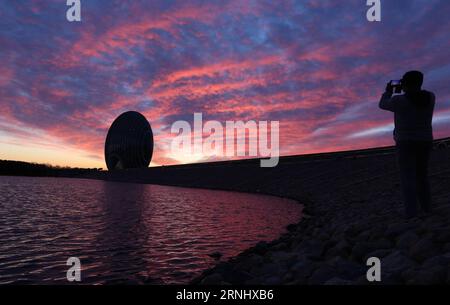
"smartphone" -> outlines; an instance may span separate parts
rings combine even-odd
[[[398,94],[402,92],[402,84],[401,80],[391,80],[390,83],[393,88],[394,92],[394,93]]]

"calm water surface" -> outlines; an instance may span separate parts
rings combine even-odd
[[[218,251],[223,254],[225,260],[262,240],[274,240],[284,231],[287,224],[297,222],[301,215],[301,206],[293,201],[268,196],[240,193],[150,185],[130,184],[78,179],[13,177],[0,176],[0,284],[11,283],[66,283],[67,259],[73,256],[80,258],[82,266],[82,283],[143,283],[148,282],[185,283],[216,263],[208,254]]]

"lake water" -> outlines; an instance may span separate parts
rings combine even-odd
[[[0,176],[0,284],[13,283],[67,284],[66,273],[69,267],[65,265],[69,257],[78,257],[81,261],[81,276],[83,284],[134,283],[186,283],[207,268],[218,263],[209,254],[219,251],[223,255],[222,260],[233,256],[262,240],[274,240],[284,231],[287,225],[298,221],[301,216],[301,206],[293,201],[269,196],[241,193],[151,185],[118,183],[80,179],[13,177]]]

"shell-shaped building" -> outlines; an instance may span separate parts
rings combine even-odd
[[[152,158],[153,150],[153,134],[150,124],[144,116],[138,112],[134,111],[129,111],[122,114],[114,120],[108,132],[105,143],[105,159],[108,170],[136,168],[147,168]]]

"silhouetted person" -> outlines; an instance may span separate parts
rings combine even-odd
[[[421,89],[423,82],[423,74],[418,71],[410,71],[405,74],[399,84],[399,89],[403,90],[404,94],[393,96],[394,86],[389,82],[379,104],[379,108],[394,112],[395,118],[395,124],[394,137],[396,144],[406,215],[407,219],[418,216],[418,202],[423,212],[428,215],[431,211],[431,197],[430,186],[428,176],[428,163],[433,141],[432,123],[432,119],[435,103],[435,96],[432,92],[426,91]]]

